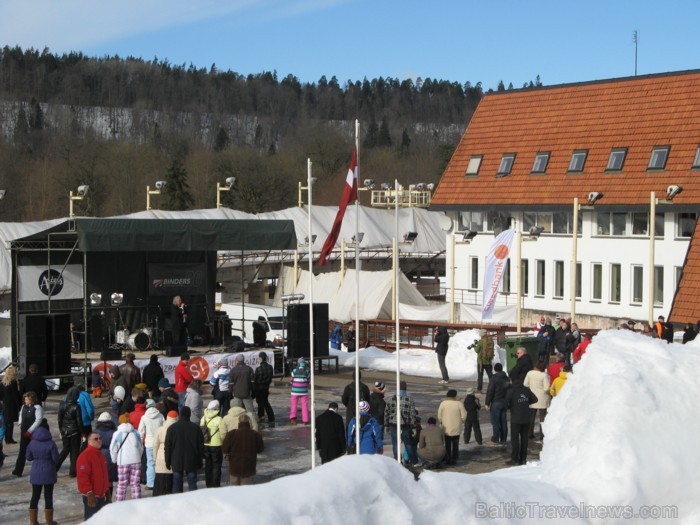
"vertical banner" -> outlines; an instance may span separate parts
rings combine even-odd
[[[483,287],[482,300],[482,320],[487,320],[492,318],[494,305],[497,297],[499,284],[506,266],[506,261],[509,256],[515,230],[509,229],[499,234],[495,239],[490,249],[486,262]]]

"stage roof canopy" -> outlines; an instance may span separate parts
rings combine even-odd
[[[112,218],[78,218],[64,221],[47,229],[10,242],[13,249],[63,244],[73,244],[77,241],[77,249],[82,252],[196,251],[245,250],[293,250],[297,246],[294,224],[292,220],[264,220],[164,219],[160,220]]]

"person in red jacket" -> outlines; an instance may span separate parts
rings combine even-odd
[[[587,347],[591,341],[591,336],[586,333],[582,342],[578,345],[574,351],[573,356],[574,363],[577,363],[583,356],[586,352]]]
[[[106,458],[101,451],[101,437],[99,433],[94,432],[89,434],[86,448],[79,456],[77,460],[77,487],[82,496],[84,507],[84,519],[88,520],[106,504],[106,498],[110,485]]]
[[[182,408],[186,391],[189,385],[194,379],[189,369],[189,354],[184,352],[181,356],[181,360],[175,370],[175,385],[174,389],[178,396],[179,400],[178,407],[178,411]]]
[[[556,379],[563,368],[566,364],[564,355],[557,352],[558,361],[552,364],[547,367],[547,372],[550,377],[550,384]]]

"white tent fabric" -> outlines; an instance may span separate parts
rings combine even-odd
[[[343,279],[340,272],[324,273],[314,277],[314,303],[329,303],[329,319],[345,323],[355,319],[356,289],[356,270],[347,270]],[[360,318],[364,320],[382,318],[391,318],[392,300],[392,271],[380,271],[376,272],[360,271]],[[282,305],[281,296],[286,294],[300,293],[305,295],[304,303],[308,303],[309,274],[307,270],[300,270],[296,290],[294,286],[294,268],[285,267],[280,277],[273,304],[278,307]],[[430,309],[428,302],[402,273],[399,278],[401,304]]]
[[[425,321],[437,321],[450,322],[450,304],[445,303],[435,304],[431,304],[427,306],[422,306],[407,304],[400,298],[401,301],[399,309],[399,315],[401,319]]]
[[[482,322],[485,324],[516,324],[516,305],[496,305],[493,310],[493,315],[492,319]],[[460,313],[460,321],[463,323],[482,323],[481,315],[482,315],[482,305],[461,304]]]

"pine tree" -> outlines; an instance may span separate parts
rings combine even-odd
[[[409,152],[411,141],[406,128],[403,129],[400,151],[401,156],[408,156]]]
[[[220,126],[214,140],[214,146],[213,144],[214,151],[219,152],[223,151],[227,149],[229,145],[229,138],[227,133],[224,127]]]
[[[391,137],[389,132],[389,128],[386,119],[383,119],[380,126],[377,138],[377,147],[390,147],[392,144]]]
[[[367,131],[365,139],[363,143],[364,148],[370,149],[376,147],[377,145],[379,129],[375,120],[372,120]]]
[[[194,204],[194,200],[191,194],[187,179],[187,171],[180,155],[174,155],[166,175],[166,185],[163,191],[164,195],[164,208],[168,210],[177,211],[182,211],[190,209]]]

